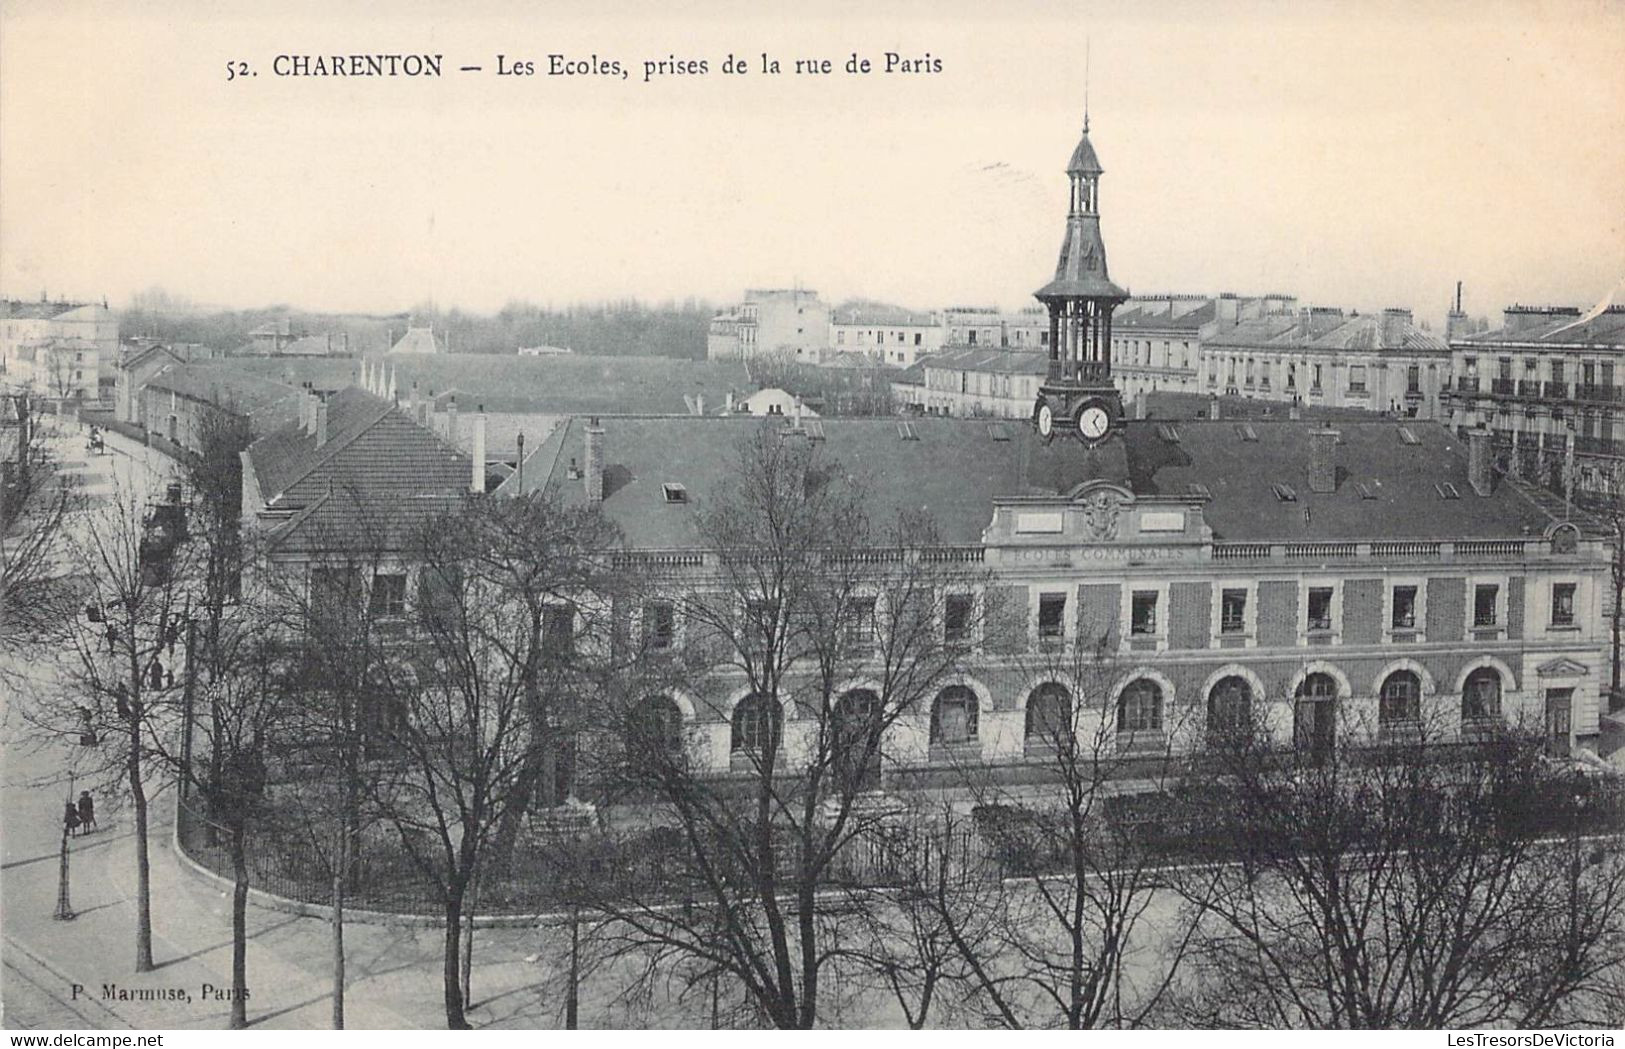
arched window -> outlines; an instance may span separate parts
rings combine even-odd
[[[1127,685],[1119,696],[1117,714],[1117,731],[1120,742],[1154,744],[1160,741],[1163,728],[1163,695],[1161,687],[1155,682],[1146,678],[1139,678]]]
[[[1400,670],[1389,675],[1382,684],[1379,697],[1379,722],[1384,728],[1400,724],[1420,722],[1420,710],[1421,684],[1417,674],[1407,670]]]
[[[1210,745],[1241,742],[1250,734],[1252,726],[1251,717],[1252,690],[1247,680],[1239,676],[1228,676],[1215,683],[1209,694],[1208,703],[1207,734]]]
[[[782,727],[782,711],[778,702],[768,697],[753,693],[741,700],[736,706],[732,717],[731,750],[734,755],[760,755],[771,743],[775,748],[781,739]]]
[[[1323,760],[1331,754],[1335,742],[1337,682],[1330,674],[1316,672],[1307,675],[1297,689],[1294,710],[1294,738],[1296,747],[1316,761]]]
[[[666,695],[656,695],[648,698],[633,708],[629,721],[629,750],[634,760],[670,759],[681,755],[683,742],[683,716],[676,702]]]
[[[833,711],[833,721],[836,769],[844,785],[853,790],[871,790],[880,787],[881,755],[882,705],[877,694],[868,690],[853,690],[840,697]]]
[[[1039,686],[1030,694],[1026,707],[1025,726],[1025,736],[1027,744],[1053,747],[1070,739],[1071,735],[1071,724],[1070,695],[1065,687],[1052,681]]]
[[[979,705],[975,692],[964,685],[954,685],[944,689],[937,696],[932,709],[930,732],[931,745],[952,746],[976,743],[978,733],[978,719]]]
[[[1462,696],[1462,717],[1464,722],[1483,722],[1499,720],[1501,716],[1502,681],[1498,671],[1490,667],[1481,667],[1471,672],[1465,681]]]

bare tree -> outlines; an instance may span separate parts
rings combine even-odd
[[[1618,938],[1625,933],[1625,865],[1616,846],[1583,835],[1587,821],[1609,817],[1617,833],[1620,813],[1617,791],[1608,811],[1588,811],[1591,790],[1541,756],[1539,741],[1508,730],[1482,742],[1457,744],[1417,730],[1362,747],[1347,733],[1332,747],[1280,749],[1266,732],[1219,751],[1195,778],[1193,815],[1231,846],[1231,862],[1188,871],[1178,884],[1202,920],[1179,1005],[1182,1019],[1200,1026],[1354,1028],[1544,1027],[1606,1023],[1617,1018]]]
[[[0,517],[0,658],[0,674],[9,674],[12,661],[27,646],[55,632],[73,603],[67,560],[69,541],[67,526],[74,511],[84,508],[84,500],[51,453],[40,420],[38,402],[28,393],[12,393],[0,398]]]
[[[163,775],[167,741],[177,727],[185,677],[184,625],[190,614],[191,551],[186,543],[184,507],[176,500],[150,505],[126,486],[90,515],[75,554],[81,569],[80,606],[63,621],[63,639],[58,651],[57,687],[25,713],[42,742],[60,742],[67,726],[76,726],[86,740],[96,742],[90,775],[110,790],[122,779],[132,807],[136,845],[137,885],[136,970],[153,969],[149,859],[148,774]]]
[[[888,775],[882,741],[915,716],[960,665],[968,646],[946,637],[936,610],[945,590],[974,595],[982,587],[982,569],[941,551],[928,521],[905,517],[888,523],[871,519],[866,486],[801,430],[764,423],[742,442],[730,483],[698,510],[698,526],[707,561],[704,578],[669,582],[665,595],[650,593],[638,613],[643,646],[658,649],[646,660],[686,678],[700,717],[728,734],[731,769],[725,774],[698,761],[662,680],[642,677],[627,684],[619,710],[627,751],[621,785],[660,812],[665,828],[627,834],[642,873],[606,882],[598,902],[626,947],[658,956],[690,982],[709,987],[720,974],[740,986],[768,1023],[784,1028],[811,1028],[819,1016],[823,977],[842,948],[846,918],[833,898],[842,883],[865,876],[849,866],[853,843],[883,832],[901,807],[878,792]]]
[[[1015,627],[1018,649],[1036,643],[1039,654],[1025,658],[1036,685],[1025,699],[1021,744],[1028,777],[991,777],[972,767],[963,768],[962,786],[975,800],[979,828],[1000,870],[998,898],[985,907],[996,926],[981,942],[958,941],[967,992],[990,1023],[1005,1027],[1088,1028],[1138,1026],[1154,1011],[1178,969],[1188,934],[1162,885],[1156,829],[1158,810],[1176,770],[1170,755],[1185,735],[1190,713],[1172,707],[1157,674],[1135,673],[1120,656],[1117,628],[1078,614],[1075,637],[1064,626],[1065,606],[1039,605],[1036,638],[1028,639],[1025,618]]]
[[[493,847],[505,828],[520,822],[539,793],[549,803],[570,798],[573,746],[568,699],[548,686],[550,667],[569,667],[580,674],[598,658],[591,639],[605,636],[608,601],[596,593],[604,544],[611,533],[592,509],[567,508],[548,496],[512,500],[472,499],[427,525],[411,552],[419,571],[419,617],[413,653],[388,668],[380,685],[401,711],[391,734],[399,762],[383,770],[375,787],[376,801],[395,827],[407,856],[437,893],[446,920],[443,983],[448,1028],[467,1028],[463,921],[482,872],[501,856]]]

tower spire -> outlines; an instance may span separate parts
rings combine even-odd
[[[1088,134],[1090,128],[1089,109],[1090,63],[1090,38],[1086,36],[1085,88],[1085,110],[1083,126],[1084,134]]]

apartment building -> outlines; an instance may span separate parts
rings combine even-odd
[[[1625,307],[1612,306],[1585,318],[1574,307],[1532,307],[1516,305],[1506,308],[1500,330],[1453,338],[1449,344],[1452,381],[1444,396],[1449,422],[1460,430],[1483,425],[1495,433],[1498,467],[1555,491],[1574,490],[1582,502],[1605,502],[1618,496],[1625,471],[1625,430],[1620,427],[1625,401]]]

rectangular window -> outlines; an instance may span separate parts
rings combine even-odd
[[[876,597],[861,597],[848,600],[844,624],[848,645],[859,648],[866,648],[874,645],[877,635],[876,610]]]
[[[944,641],[948,643],[959,643],[967,641],[969,637],[973,603],[973,597],[969,594],[948,594],[945,600],[944,613]]]
[[[675,640],[675,610],[672,602],[665,600],[653,600],[644,605],[642,625],[645,647],[654,650],[667,650],[673,647]]]
[[[1319,390],[1322,385],[1322,364],[1313,364],[1312,381],[1311,385],[1313,390]]]
[[[378,573],[374,575],[370,601],[370,610],[372,614],[380,616],[397,616],[405,614],[406,594],[406,575],[401,573]]]
[[[1577,585],[1573,583],[1557,583],[1552,586],[1552,614],[1551,625],[1561,627],[1573,626],[1575,622],[1575,598]]]
[[[1417,586],[1395,586],[1392,592],[1391,628],[1397,630],[1407,630],[1414,629],[1416,625],[1416,603],[1418,591]]]
[[[542,627],[542,647],[544,656],[552,658],[567,658],[573,654],[574,630],[574,613],[572,608],[562,605],[544,607]]]
[[[1157,631],[1157,611],[1158,593],[1154,591],[1139,591],[1132,594],[1131,603],[1131,633],[1137,635],[1154,635]]]
[[[1550,363],[1551,373],[1551,380],[1555,383],[1562,383],[1564,380],[1565,370],[1564,363],[1561,359],[1553,358]]]
[[[312,615],[319,621],[333,622],[338,621],[359,610],[361,602],[361,576],[353,569],[312,569],[310,580],[310,604]]]
[[[1246,590],[1238,589],[1225,589],[1221,596],[1221,633],[1239,633],[1245,631],[1245,621],[1247,594]]]
[[[1332,630],[1332,609],[1333,587],[1317,587],[1309,589],[1307,611],[1307,629],[1311,632],[1325,632]]]
[[[1474,617],[1473,622],[1475,627],[1494,627],[1497,623],[1498,585],[1484,584],[1475,587],[1474,598]]]
[[[1367,371],[1366,366],[1351,365],[1349,369],[1349,380],[1348,387],[1351,392],[1362,392],[1366,391]]]
[[[1410,365],[1407,371],[1407,391],[1410,393],[1420,393],[1420,368],[1416,365]]]
[[[1055,639],[1064,637],[1064,617],[1066,602],[1066,595],[1061,593],[1045,593],[1039,597],[1039,617],[1038,630],[1040,638]]]

